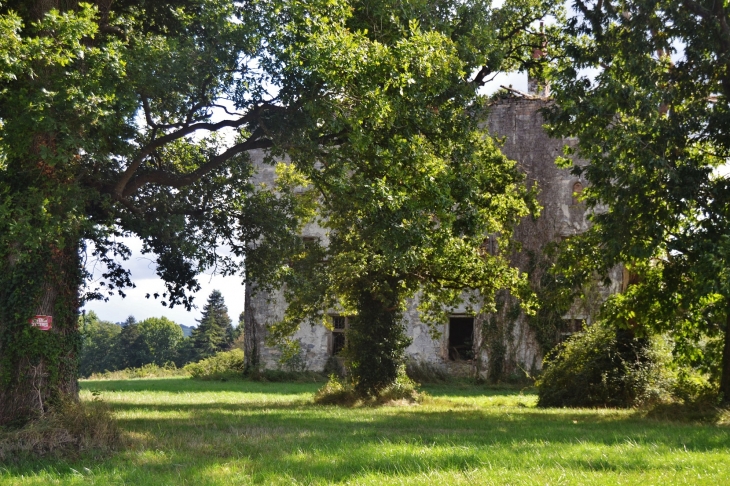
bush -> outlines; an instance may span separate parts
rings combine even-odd
[[[115,371],[106,371],[102,373],[94,373],[87,379],[92,380],[120,380],[146,378],[154,378],[176,376],[187,376],[188,372],[183,369],[177,368],[174,363],[169,362],[163,366],[159,366],[153,363],[147,364],[137,368],[131,368]]]
[[[223,379],[242,378],[244,369],[244,352],[240,349],[233,349],[235,350],[219,352],[212,356],[194,363],[187,364],[183,369],[194,378],[205,380],[214,380]]]
[[[336,374],[331,374],[326,384],[315,393],[314,398],[315,403],[323,405],[345,405],[349,406],[353,405],[359,400],[358,396],[349,380],[339,378]]]
[[[404,401],[410,403],[416,403],[421,401],[424,395],[418,392],[418,384],[410,378],[408,376],[405,371],[405,367],[400,367],[395,381],[384,388],[375,399],[377,403],[382,404],[393,402]]]
[[[61,404],[53,411],[17,430],[0,430],[0,462],[16,460],[24,457],[49,455],[62,456],[75,456],[84,451],[91,451],[105,453],[118,447],[122,438],[116,423],[112,418],[109,407],[96,399],[91,402],[68,401]]]
[[[629,331],[616,329],[601,323],[588,327],[582,333],[577,333],[553,350],[544,360],[544,370],[537,382],[539,407],[629,407],[652,404],[672,400],[676,383],[676,373],[672,373],[671,354],[667,345],[661,338],[634,338]]]
[[[314,402],[323,405],[343,405],[347,406],[362,405],[379,405],[397,402],[416,403],[422,401],[423,395],[417,391],[417,384],[406,375],[405,367],[401,366],[398,370],[395,381],[385,387],[375,396],[365,396],[358,392],[350,380],[340,378],[334,374],[330,375],[328,382],[314,394]]]

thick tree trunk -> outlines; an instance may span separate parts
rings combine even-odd
[[[77,399],[77,355],[81,340],[78,328],[79,291],[83,278],[79,247],[83,232],[85,209],[85,196],[79,186],[77,151],[68,148],[69,141],[62,132],[54,133],[49,123],[27,138],[28,147],[17,147],[16,152],[7,154],[6,170],[2,171],[3,201],[9,201],[0,223],[0,383],[0,425],[15,424],[20,425],[44,414],[65,399]],[[16,7],[27,23],[41,18],[52,9],[66,10],[78,8],[78,0],[33,0],[26,2],[11,2],[10,8]],[[54,79],[56,67],[40,63],[34,67],[38,76],[27,80],[29,90],[51,89],[46,81]],[[47,331],[32,326],[29,321],[35,316],[52,316],[52,327]]]
[[[722,398],[722,404],[726,406],[730,405],[730,299],[727,299],[726,308],[726,322],[724,338],[724,343],[722,360],[719,392]]]
[[[255,309],[253,301],[254,293],[254,284],[250,283],[247,277],[245,292],[244,315],[244,373],[249,374],[256,371],[259,367],[260,363],[258,323],[255,320]]]
[[[374,295],[370,289],[370,285],[365,285],[357,301],[358,315],[352,319],[348,330],[345,354],[357,391],[364,396],[374,396],[396,380],[399,366],[404,363],[404,352],[410,342],[406,334],[402,321],[401,303],[397,291],[397,282],[388,282],[384,287],[391,289]]]
[[[76,246],[62,250],[39,251],[36,256],[5,266],[3,282],[6,286],[0,294],[0,425],[19,425],[41,416],[65,399],[76,399],[78,395],[77,374],[77,357],[80,340],[78,328],[78,291],[81,280],[80,262]],[[32,327],[29,321],[35,315],[52,316],[52,327],[47,331]]]

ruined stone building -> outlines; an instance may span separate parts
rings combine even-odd
[[[555,165],[555,157],[562,154],[564,145],[575,144],[574,140],[549,138],[543,128],[543,119],[538,111],[550,101],[536,96],[515,94],[495,101],[486,122],[489,133],[503,140],[503,154],[517,162],[526,175],[528,185],[537,184],[542,212],[538,218],[527,217],[516,229],[514,237],[522,249],[513,256],[513,264],[528,272],[532,283],[539,286],[540,271],[536,269],[543,258],[544,245],[584,232],[588,226],[586,207],[576,198],[586,182]],[[473,373],[501,378],[541,368],[543,349],[536,334],[515,300],[506,294],[498,295],[498,311],[494,314],[468,315],[464,309],[455,309],[440,330],[440,337],[434,338],[428,326],[420,321],[415,303],[411,303],[404,315],[404,324],[412,341],[406,352],[409,359],[460,374]],[[258,356],[258,362],[265,368],[279,368],[280,350],[265,345],[266,325],[281,320],[286,304],[281,296],[252,293],[248,285],[246,299],[246,334]],[[303,325],[294,337],[301,346],[300,364],[310,370],[321,371],[331,357],[337,355],[344,345],[347,317],[332,313],[331,330],[321,325]],[[621,278],[620,269],[612,277],[613,285],[596,288],[595,298],[575,303],[567,313],[559,317],[564,320],[563,333],[577,330],[583,322],[590,322],[598,307],[608,294],[619,291]],[[262,166],[256,179],[270,182],[274,176],[272,167]],[[326,239],[323,229],[309,226],[302,236]]]

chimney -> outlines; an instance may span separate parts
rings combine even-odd
[[[545,97],[549,96],[549,86],[544,79],[537,78],[530,75],[528,70],[528,94],[529,94],[541,97]],[[540,22],[540,38],[542,39],[540,47],[533,49],[532,58],[538,60],[544,57],[547,44],[546,37],[544,33],[544,26],[543,22]]]

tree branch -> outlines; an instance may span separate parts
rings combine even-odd
[[[158,170],[143,174],[133,178],[125,187],[120,197],[126,198],[133,194],[140,188],[146,184],[151,183],[177,188],[188,185],[197,181],[210,172],[218,168],[235,156],[244,152],[255,149],[269,148],[273,145],[270,140],[258,138],[262,133],[258,128],[247,141],[237,144],[220,154],[213,157],[208,162],[192,172],[185,174],[177,174],[162,170]]]
[[[226,120],[216,123],[195,123],[163,136],[152,141],[141,149],[130,165],[122,174],[115,186],[114,193],[119,197],[126,197],[122,194],[130,194],[127,186],[145,159],[157,149],[167,144],[180,139],[199,130],[205,130],[213,132],[217,131],[223,128],[237,128],[256,119],[260,111],[259,106],[237,120]]]

